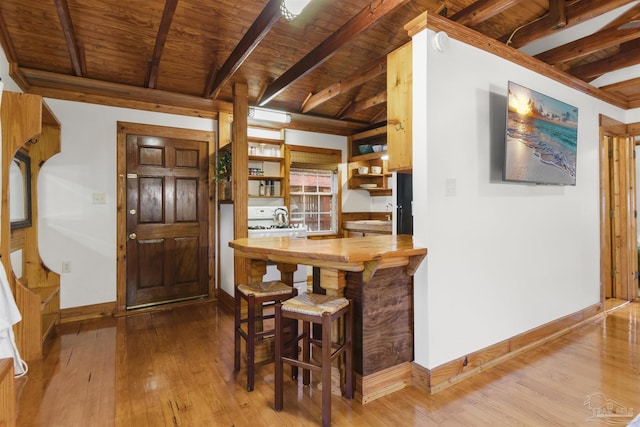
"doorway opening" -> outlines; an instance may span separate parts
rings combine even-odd
[[[412,210],[413,206],[412,175],[411,173],[397,173],[396,182],[397,189],[396,204],[397,208],[396,223],[396,230],[397,234],[413,234],[413,214]]]
[[[601,299],[608,309],[611,304],[626,302],[638,298],[638,249],[636,195],[636,170],[634,157],[635,149],[634,139],[628,133],[626,125],[601,115],[600,138],[601,228]]]

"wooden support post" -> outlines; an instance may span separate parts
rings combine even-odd
[[[248,114],[248,87],[244,84],[235,84],[233,91],[233,96],[234,100],[233,109],[232,138],[232,191],[234,199],[234,239],[243,238],[248,236],[248,183],[247,179],[248,161],[248,147],[247,136]],[[245,282],[247,280],[246,259],[242,257],[234,257],[234,272],[236,284]]]

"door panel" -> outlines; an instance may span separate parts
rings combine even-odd
[[[397,173],[397,194],[396,199],[397,207],[396,234],[413,234],[413,219],[412,204],[413,200],[412,183],[412,174]]]
[[[603,142],[608,158],[606,169],[605,197],[604,226],[606,233],[603,250],[603,260],[601,268],[605,269],[603,279],[603,287],[604,297],[628,300],[636,298],[638,285],[637,281],[638,261],[636,222],[635,178],[635,165],[632,160],[633,156],[634,143],[632,139],[625,135],[603,136]]]
[[[208,173],[207,142],[135,135],[127,135],[127,232],[129,237],[127,241],[127,308],[132,308],[206,296],[208,291],[207,248],[208,213],[207,209],[208,191],[207,185]]]

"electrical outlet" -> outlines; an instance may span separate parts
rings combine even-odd
[[[71,261],[63,261],[62,264],[62,273],[70,273],[71,271]]]

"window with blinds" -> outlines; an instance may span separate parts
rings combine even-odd
[[[307,229],[309,234],[328,234],[337,232],[337,223],[339,202],[338,181],[338,166],[341,160],[342,153],[338,150],[334,150],[305,147],[290,147],[290,166],[289,183],[290,205],[290,223],[295,224],[303,224]]]

